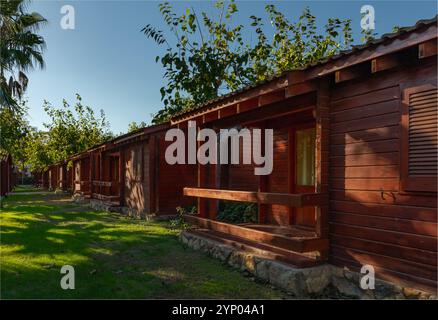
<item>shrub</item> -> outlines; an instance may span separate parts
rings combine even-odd
[[[190,226],[184,220],[183,215],[186,214],[196,214],[197,210],[196,206],[185,207],[181,207],[179,205],[176,209],[177,213],[177,217],[175,219],[171,219],[169,222],[170,228],[175,229],[186,229]]]
[[[231,201],[221,201],[219,205],[219,212],[217,216],[217,220],[222,221],[233,223],[238,223],[257,222],[258,208],[256,203],[239,202]]]

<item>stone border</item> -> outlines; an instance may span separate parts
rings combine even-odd
[[[154,213],[148,213],[140,211],[136,209],[123,206],[119,207],[113,208],[113,211],[121,213],[121,214],[140,219],[144,219],[147,221],[167,221],[176,218],[177,215],[158,215]]]
[[[111,205],[101,200],[95,199],[85,199],[82,195],[79,194],[72,196],[72,200],[77,203],[88,203],[91,208],[97,210],[119,213],[126,216],[136,219],[143,219],[147,221],[166,221],[177,218],[177,215],[162,215],[150,214],[143,212],[141,212],[136,209],[131,208],[123,206],[117,207]]]
[[[382,280],[376,279],[374,290],[362,290],[359,285],[360,274],[355,272],[328,264],[307,268],[295,268],[289,265],[276,261],[270,259],[254,253],[240,250],[228,245],[223,244],[211,239],[186,231],[181,231],[179,238],[182,243],[195,250],[201,251],[229,265],[242,271],[247,272],[258,278],[299,298],[308,298],[321,296],[326,289],[334,288],[341,297],[356,299],[437,299],[436,295],[423,291],[414,288],[404,287]]]
[[[81,204],[85,204],[89,203],[89,200],[85,197],[83,193],[82,193],[77,192],[72,195],[71,199],[74,203]]]

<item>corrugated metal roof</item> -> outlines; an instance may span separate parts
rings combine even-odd
[[[355,54],[366,49],[369,49],[391,41],[407,33],[413,32],[425,26],[431,25],[437,22],[438,14],[434,18],[421,20],[417,21],[415,25],[406,27],[402,27],[397,30],[397,32],[383,34],[379,39],[373,39],[362,45],[353,45],[351,49],[347,50],[341,50],[338,54],[325,58],[319,60],[310,64],[303,68],[290,70],[280,73],[282,74],[273,75],[262,81],[256,82],[240,89],[220,96],[216,98],[207,101],[190,109],[178,113],[173,116],[172,119],[178,118],[183,115],[208,106],[225,99],[244,92],[285,76],[288,72],[300,70],[301,71],[333,61]]]

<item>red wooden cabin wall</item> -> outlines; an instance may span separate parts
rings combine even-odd
[[[0,186],[0,196],[3,196],[12,191],[12,189],[15,184],[15,176],[13,172],[13,168],[12,161],[10,156],[4,156],[0,161],[0,173],[1,177]]]
[[[123,179],[124,183],[124,205],[128,207],[139,211],[140,212],[151,213],[150,207],[149,174],[149,145],[146,141],[142,143],[132,144],[122,150],[124,155],[123,157],[124,161],[123,166],[125,174]]]
[[[172,143],[164,140],[164,134],[157,137],[155,153],[156,154],[155,171],[155,184],[156,188],[155,192],[155,203],[160,214],[175,214],[176,212],[175,208],[178,207],[194,206],[196,203],[196,199],[183,196],[183,187],[195,187],[197,184],[197,165],[181,164],[169,165],[165,159],[165,153],[166,147]]]
[[[422,67],[416,67],[385,73],[353,83],[348,83],[333,89],[330,116],[330,240],[331,246],[330,259],[332,263],[357,269],[364,264],[372,264],[375,268],[377,277],[389,279],[401,279],[412,280],[432,287],[436,286],[437,268],[437,196],[420,193],[405,193],[399,188],[400,178],[400,101],[401,93],[400,84],[412,81],[436,80],[436,62]]]

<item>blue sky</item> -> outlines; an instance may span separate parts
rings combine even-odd
[[[114,133],[126,132],[128,123],[132,121],[145,121],[150,124],[151,115],[160,109],[162,105],[159,89],[165,84],[161,67],[154,58],[164,51],[139,31],[148,23],[165,30],[158,8],[159,1],[53,1],[41,0],[32,2],[30,10],[37,11],[50,21],[40,32],[47,42],[47,49],[45,53],[46,69],[33,71],[28,74],[30,80],[27,94],[31,124],[43,130],[42,122],[48,121],[42,109],[43,100],[47,100],[56,105],[60,105],[63,98],[73,103],[76,92],[82,96],[83,102],[97,110],[104,109]],[[297,17],[305,6],[309,6],[319,24],[324,25],[328,17],[352,18],[355,39],[360,40],[360,9],[362,5],[369,4],[374,6],[376,15],[376,33],[381,34],[391,31],[394,25],[404,26],[413,25],[417,20],[432,17],[437,13],[436,1],[278,1],[273,3],[292,20]],[[247,25],[252,14],[266,18],[264,11],[265,1],[237,1],[239,12],[235,21]],[[76,30],[63,30],[60,26],[61,15],[60,10],[64,4],[74,5]],[[199,12],[203,10],[209,12],[213,11],[213,3],[209,1],[177,1],[172,4],[179,13],[189,6],[193,7]],[[252,33],[244,31],[248,39]]]

